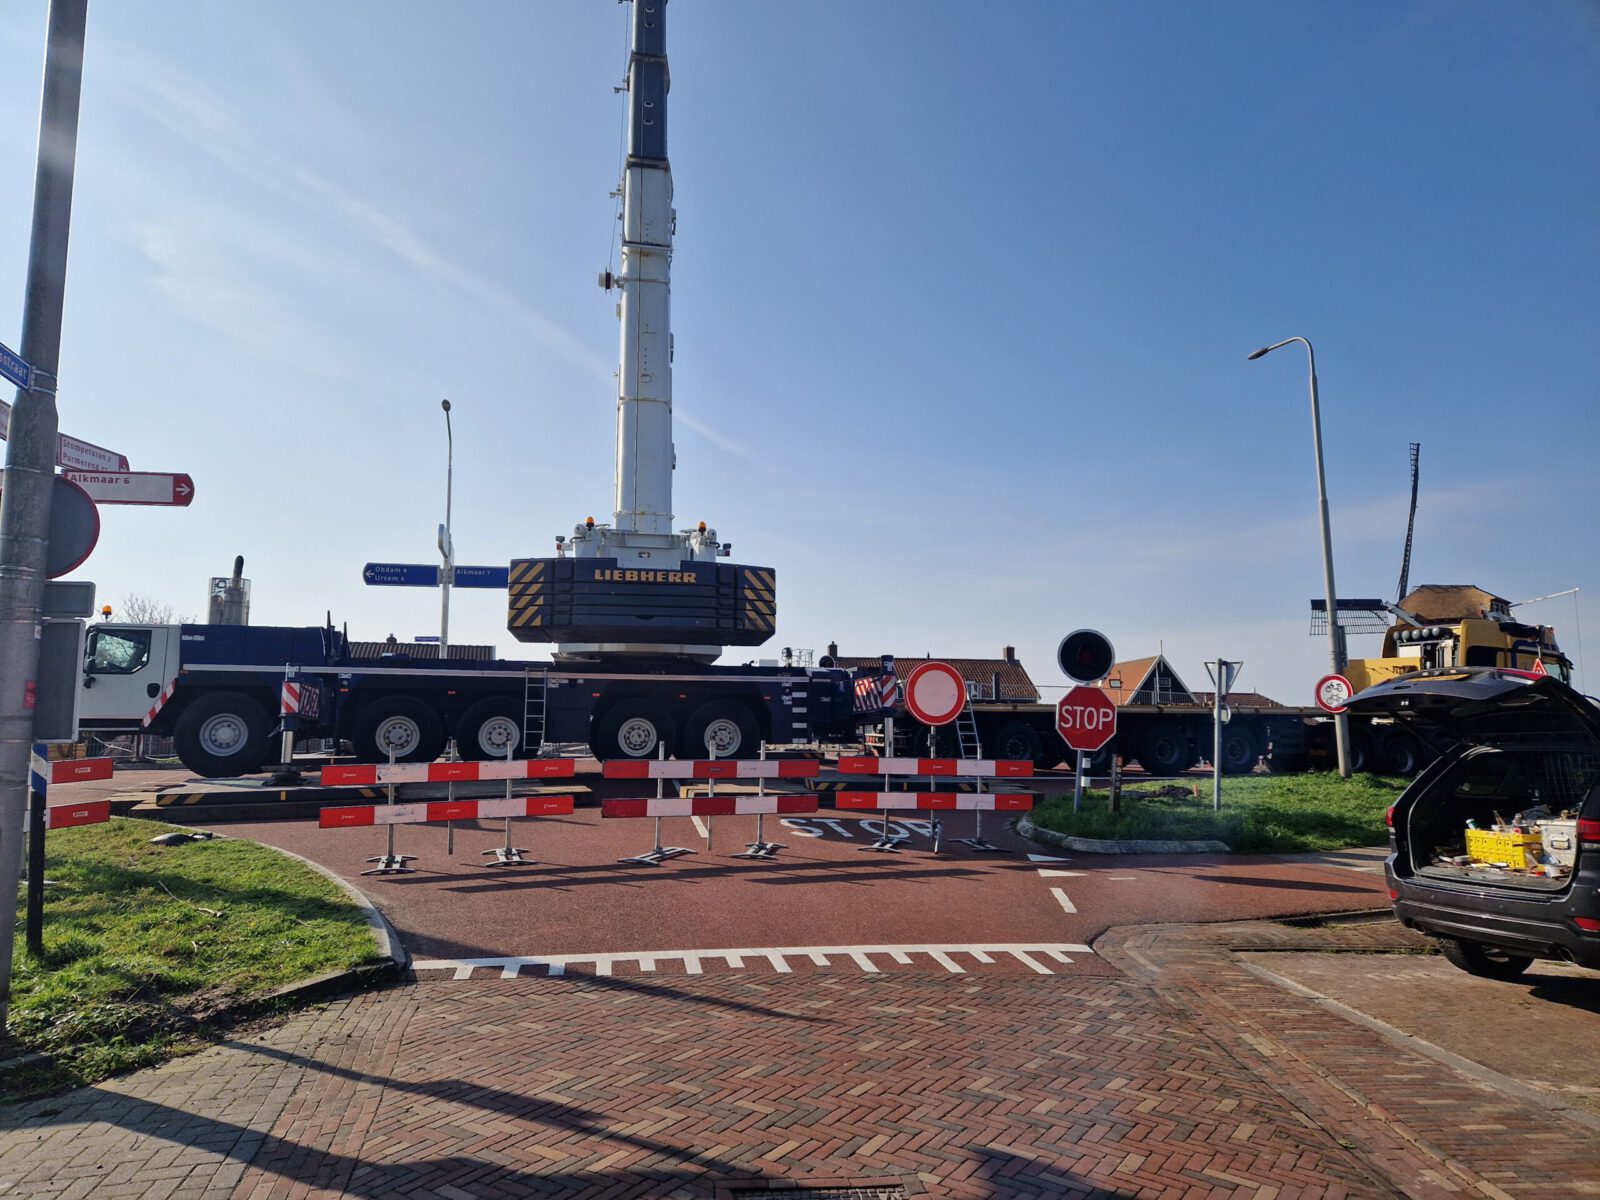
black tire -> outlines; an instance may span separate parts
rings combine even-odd
[[[462,759],[476,761],[505,759],[508,744],[514,757],[527,757],[523,750],[524,735],[521,706],[514,700],[502,697],[492,697],[477,702],[467,709],[458,723],[455,736],[457,751]]]
[[[675,730],[672,721],[663,707],[651,701],[637,699],[620,702],[601,716],[594,724],[591,737],[591,748],[596,758],[603,760],[625,758],[656,758],[660,744],[673,746]]]
[[[1255,730],[1243,725],[1234,728],[1232,724],[1223,725],[1221,741],[1221,765],[1223,773],[1233,775],[1251,773],[1262,753],[1262,744]]]
[[[1379,771],[1384,774],[1405,777],[1414,776],[1424,764],[1426,756],[1423,748],[1418,741],[1405,733],[1393,732],[1386,737],[1379,748],[1378,757]]]
[[[754,758],[758,752],[761,739],[759,726],[753,714],[740,704],[730,701],[713,701],[702,705],[692,713],[685,724],[678,755],[687,759],[706,759],[714,748],[716,758]]]
[[[1350,767],[1353,774],[1372,770],[1376,761],[1370,736],[1364,730],[1352,728],[1350,731],[1349,746]]]
[[[1146,731],[1142,739],[1137,757],[1144,770],[1152,776],[1168,776],[1180,774],[1195,764],[1196,757],[1186,733],[1178,728],[1158,725]]]
[[[271,723],[264,704],[248,696],[234,691],[203,695],[188,705],[177,720],[174,730],[176,752],[186,768],[204,777],[213,778],[248,774],[259,770],[267,756]]]
[[[1439,944],[1442,955],[1455,966],[1474,975],[1500,981],[1510,981],[1519,977],[1531,966],[1532,959],[1479,943],[1451,938],[1439,938]]]
[[[422,701],[406,696],[391,696],[375,700],[365,706],[354,723],[352,740],[357,757],[362,761],[381,764],[388,762],[392,750],[396,763],[434,762],[443,750],[446,738],[444,725],[440,717]]]
[[[997,760],[1025,760],[1042,769],[1055,764],[1041,762],[1044,756],[1042,740],[1038,732],[1025,722],[1013,721],[1001,725],[995,735],[990,749]]]

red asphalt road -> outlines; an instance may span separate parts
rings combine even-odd
[[[1181,921],[1218,921],[1381,907],[1388,902],[1381,877],[1328,867],[1235,856],[1051,855],[1064,861],[1029,861],[1048,850],[1002,830],[992,814],[983,832],[1010,853],[978,855],[951,840],[971,833],[971,814],[950,814],[943,853],[933,856],[923,836],[895,855],[862,850],[880,831],[876,816],[823,810],[815,818],[767,819],[766,837],[788,845],[773,862],[732,858],[754,835],[754,817],[717,817],[712,851],[688,817],[663,820],[663,842],[697,850],[655,867],[617,862],[652,846],[652,820],[603,820],[597,807],[584,807],[568,817],[515,821],[514,841],[534,861],[524,866],[486,867],[484,851],[503,844],[502,822],[457,823],[453,858],[442,826],[396,826],[396,851],[416,856],[413,875],[361,876],[369,857],[384,853],[384,828],[321,830],[309,821],[221,825],[218,832],[257,840],[308,857],[359,886],[394,925],[417,958],[486,958],[660,950],[812,946],[1089,943],[1112,926]],[[1096,957],[1075,957],[1075,973],[1115,973]]]

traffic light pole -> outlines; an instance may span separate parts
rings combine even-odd
[[[34,700],[58,432],[56,391],[79,108],[87,0],[52,0],[49,11],[32,226],[20,354],[32,367],[31,387],[19,388],[11,416],[0,505],[0,1030],[8,1020],[17,911],[16,900],[22,865],[34,723]]]

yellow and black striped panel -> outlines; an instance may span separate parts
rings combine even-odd
[[[775,595],[775,572],[770,569],[757,567],[743,567],[741,571],[740,605],[739,620],[742,627],[769,634],[775,631],[776,608]]]
[[[548,598],[547,560],[515,560],[510,564],[508,591],[508,628],[513,630],[544,625]]]

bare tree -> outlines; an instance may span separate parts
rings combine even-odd
[[[174,605],[161,602],[151,597],[135,594],[124,594],[119,609],[114,609],[112,616],[116,620],[133,624],[178,624],[193,623],[194,618],[187,615],[175,615]]]

